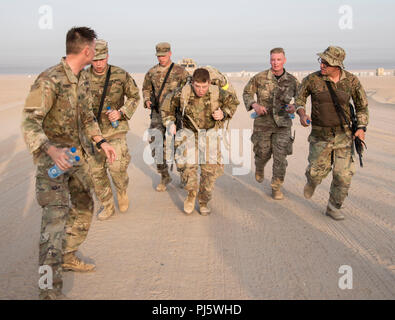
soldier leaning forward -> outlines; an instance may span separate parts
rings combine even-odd
[[[176,150],[176,163],[181,172],[186,183],[184,188],[189,192],[184,202],[184,212],[188,214],[193,212],[195,205],[196,197],[198,198],[200,214],[205,215],[210,213],[208,203],[212,197],[213,190],[216,179],[224,173],[224,167],[221,157],[219,135],[215,133],[223,126],[224,121],[231,119],[235,112],[239,102],[235,96],[215,85],[211,85],[209,73],[206,69],[200,68],[195,70],[192,79],[192,84],[187,84],[181,89],[168,95],[162,106],[162,114],[163,124],[171,134],[176,134],[176,110],[182,113],[182,130],[178,130],[176,140],[182,140]],[[199,166],[201,170],[199,184],[198,180],[198,172]],[[213,138],[209,139],[212,132]]]

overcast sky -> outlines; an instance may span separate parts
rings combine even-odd
[[[316,53],[322,51],[329,45],[343,46],[347,54],[345,63],[347,68],[373,68],[381,66],[395,69],[395,0],[370,1],[366,0],[328,0],[324,1],[310,0],[282,0],[273,1],[251,0],[238,1],[234,0],[164,0],[160,1],[146,0],[137,1],[125,0],[68,1],[62,0],[39,1],[35,0],[0,0],[1,48],[0,57],[0,72],[37,72],[58,62],[65,53],[65,35],[72,26],[89,26],[96,30],[99,37],[110,41],[110,63],[124,67],[131,72],[144,72],[157,61],[154,55],[155,43],[163,41],[171,42],[174,61],[186,57],[192,57],[201,65],[211,64],[228,71],[249,70],[268,67],[268,50],[279,45],[285,49],[289,68],[295,70],[311,66],[316,67]],[[348,6],[345,11],[338,12],[343,5]]]

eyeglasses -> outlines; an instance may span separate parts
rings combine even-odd
[[[321,64],[322,64],[326,67],[331,66],[327,61],[322,59],[323,58],[318,58],[318,62]]]

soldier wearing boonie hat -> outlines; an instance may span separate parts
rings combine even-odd
[[[325,51],[321,53],[317,53],[317,54],[321,59],[325,61],[331,66],[337,66],[343,69],[344,69],[343,61],[344,61],[346,55],[344,50],[340,47],[333,46],[329,46]]]
[[[333,177],[326,214],[336,220],[341,220],[345,217],[340,210],[347,195],[351,184],[351,180],[355,171],[352,151],[353,139],[350,129],[339,116],[336,110],[333,98],[329,90],[329,85],[333,90],[345,115],[350,115],[349,102],[352,98],[355,107],[358,129],[354,135],[364,141],[366,128],[368,121],[368,103],[366,93],[357,77],[344,69],[345,50],[340,47],[330,45],[324,52],[318,53],[320,66],[320,70],[309,75],[303,80],[295,100],[296,110],[300,117],[300,123],[307,128],[311,120],[312,130],[308,140],[310,144],[308,162],[306,173],[307,182],[304,188],[304,195],[308,200],[313,196],[315,189],[329,173],[332,169]],[[311,117],[306,114],[305,107],[307,97],[311,95]]]

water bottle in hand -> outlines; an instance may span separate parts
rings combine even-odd
[[[56,178],[64,173],[66,171],[61,170],[56,164],[49,169],[48,168],[48,173],[49,177],[53,179]],[[66,153],[69,158],[67,161],[72,165],[80,161],[80,157],[78,156],[74,156],[76,149],[77,148],[73,147],[72,148],[66,151]]]
[[[289,118],[291,119],[295,119],[295,117],[294,113],[287,113],[289,114]],[[288,111],[288,105],[284,105],[285,110]]]
[[[117,128],[119,124],[118,120],[114,121],[112,121],[111,124],[113,128]],[[111,112],[112,110],[110,106],[107,106],[107,112]]]
[[[255,119],[259,117],[259,116],[255,111],[251,113],[250,117],[253,119]]]

